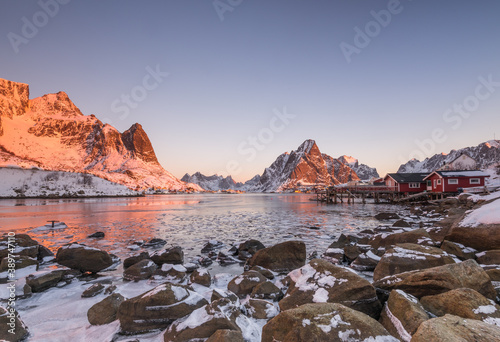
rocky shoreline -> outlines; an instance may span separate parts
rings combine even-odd
[[[32,317],[45,297],[56,300],[66,294],[75,302],[75,315],[86,316],[80,323],[88,337],[95,333],[103,341],[373,341],[498,341],[500,333],[500,223],[468,227],[461,224],[466,216],[478,208],[498,199],[486,201],[475,196],[463,195],[456,198],[411,207],[411,217],[401,218],[397,213],[382,213],[375,216],[382,224],[377,228],[339,236],[325,251],[308,252],[303,241],[286,241],[267,247],[257,240],[248,240],[227,250],[221,241],[208,241],[201,249],[201,258],[186,263],[182,248],[178,246],[167,247],[162,239],[154,239],[141,245],[142,252],[122,260],[106,251],[76,243],[60,246],[55,255],[26,234],[16,234],[14,247],[6,234],[0,241],[0,281],[6,289],[0,309],[0,322],[2,326],[12,323],[15,327],[15,335],[1,329],[0,338],[9,341],[42,340],[37,331],[40,323]],[[223,273],[211,274],[206,267],[217,262],[223,267],[243,265],[238,274]],[[12,321],[9,298],[15,300],[19,315]],[[11,268],[15,270],[15,277],[9,278]],[[65,340],[52,335],[52,341]],[[7,288],[15,283],[14,293]],[[103,238],[100,234],[91,238]]]

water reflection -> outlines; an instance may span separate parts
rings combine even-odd
[[[198,254],[205,241],[212,239],[220,240],[228,245],[250,239],[257,239],[268,245],[291,239],[301,239],[306,243],[309,253],[313,250],[323,251],[331,242],[332,238],[343,232],[351,232],[375,227],[380,223],[372,217],[379,212],[398,210],[394,206],[367,204],[351,204],[323,205],[309,200],[313,196],[303,195],[252,194],[238,195],[197,194],[199,195],[160,195],[135,198],[64,199],[44,200],[30,199],[21,201],[15,200],[0,200],[0,226],[2,232],[12,231],[25,232],[45,224],[49,220],[63,221],[68,225],[67,229],[54,231],[34,231],[29,233],[41,243],[54,250],[65,243],[76,241],[107,250],[122,257],[134,253],[128,247],[138,240],[148,240],[155,237],[167,239],[169,245],[181,245],[189,258]],[[88,235],[97,231],[103,231],[107,236],[102,240],[87,239]]]

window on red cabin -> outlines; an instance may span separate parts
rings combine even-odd
[[[437,185],[441,185],[441,179],[438,179],[437,181]]]
[[[409,188],[420,188],[420,183],[409,183]]]
[[[456,184],[454,185],[458,184],[458,179],[448,179],[448,184]]]
[[[480,179],[478,178],[471,178],[470,180],[470,184],[480,184]]]

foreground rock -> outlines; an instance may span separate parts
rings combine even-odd
[[[239,260],[245,260],[252,257],[257,251],[265,248],[265,247],[261,242],[257,240],[252,239],[244,242],[240,244],[237,250],[237,255]]]
[[[406,243],[408,244],[398,244],[394,247],[386,251],[378,263],[374,271],[373,279],[376,281],[388,276],[414,270],[420,270],[455,263],[454,259],[441,249],[434,247],[426,246],[422,246]]]
[[[29,333],[27,328],[23,321],[19,317],[16,311],[12,312],[8,311],[5,307],[0,306],[0,327],[1,325],[0,334],[0,341],[5,341],[16,342],[21,341],[27,337]]]
[[[180,246],[174,246],[176,247],[169,248],[154,252],[151,256],[151,258],[160,268],[164,264],[183,264],[184,260],[184,254]]]
[[[8,254],[27,256],[33,258],[37,258],[38,253],[39,249],[39,245],[37,241],[33,240],[29,235],[25,234],[16,234],[14,239],[15,243],[15,248],[13,253],[9,251],[9,237],[5,234],[0,240],[0,260],[8,256]]]
[[[420,325],[422,323],[430,318],[416,298],[400,290],[395,290],[390,293],[389,298],[385,305],[380,317],[379,322],[393,335],[406,342],[410,341],[412,336],[416,331]]]
[[[306,257],[306,248],[304,243],[300,241],[287,241],[270,247],[258,250],[253,257],[248,260],[247,264],[249,267],[260,266],[275,272],[289,272],[305,265]]]
[[[472,342],[491,342],[499,340],[500,332],[500,327],[482,322],[482,321],[467,319],[451,315],[445,315],[445,316],[428,320],[422,323],[410,342],[427,342],[431,341],[436,342],[453,342],[457,341]]]
[[[199,340],[211,337],[217,330],[231,330],[241,332],[240,327],[235,323],[236,318],[240,316],[239,308],[228,300],[223,298],[194,311],[185,319],[174,322],[164,334],[164,341],[167,342],[171,341],[176,342],[181,342],[195,340]]]
[[[493,302],[474,290],[466,288],[460,288],[437,295],[432,296],[428,296],[421,298],[421,302],[425,309],[437,316],[444,316],[445,314],[449,314],[465,318],[481,320],[487,323],[494,324],[500,326],[500,306]]]
[[[457,242],[480,251],[498,249],[500,245],[500,224],[480,225],[476,227],[461,227],[459,222],[458,224],[453,225],[445,239],[447,240]]]
[[[382,307],[377,297],[375,289],[369,282],[358,275],[353,271],[340,267],[334,265],[327,261],[320,259],[314,259],[308,264],[299,269],[292,271],[289,275],[290,285],[284,297],[279,303],[280,309],[284,311],[309,303],[319,303],[323,302],[334,303],[339,303],[353,309],[358,310],[378,319]]]
[[[8,270],[9,268],[9,263],[13,258],[15,264],[14,268],[17,270],[31,266],[36,266],[36,270],[38,270],[39,263],[38,263],[37,259],[32,258],[27,256],[19,255],[15,256],[14,255],[12,259],[8,258],[7,257],[2,259],[0,263],[0,272],[4,272]]]
[[[156,264],[152,260],[144,259],[129,267],[124,271],[123,276],[124,280],[137,281],[142,280],[149,279],[158,268]]]
[[[89,272],[96,273],[110,267],[113,263],[111,256],[105,251],[89,247],[82,244],[74,243],[59,248],[56,255],[56,262],[67,267],[78,270],[82,272]]]
[[[88,310],[87,315],[88,320],[91,325],[102,325],[110,323],[117,319],[117,315],[118,309],[120,305],[125,299],[122,295],[116,293],[109,296],[103,300],[95,304]]]
[[[232,279],[228,284],[228,290],[234,293],[241,298],[243,298],[248,295],[252,293],[253,289],[258,285],[267,281],[267,278],[260,273],[256,271],[248,271]]]
[[[460,263],[441,266],[418,271],[414,271],[402,273],[384,278],[373,283],[376,288],[388,294],[392,289],[400,289],[419,298],[429,295],[436,295],[451,290],[464,287],[474,289],[486,297],[494,300],[496,296],[495,290],[487,273],[473,260],[468,260]]]
[[[446,252],[454,255],[460,259],[461,260],[475,259],[475,253],[477,252],[474,248],[467,247],[461,244],[453,242],[446,240],[444,240],[440,248]]]
[[[241,332],[239,331],[223,329],[218,329],[208,340],[207,338],[206,342],[245,342]]]
[[[59,281],[61,281],[63,276],[65,272],[64,270],[57,269],[53,270],[40,271],[29,275],[26,279],[26,284],[30,286],[32,292],[42,292],[48,289],[57,285]]]
[[[424,229],[416,229],[410,231],[398,233],[390,234],[379,234],[373,237],[369,242],[372,247],[376,249],[380,247],[389,247],[401,243],[410,243],[414,244],[432,246],[436,246],[437,244],[430,236],[428,232]]]
[[[128,334],[133,334],[158,329],[164,329],[177,319],[188,315],[195,310],[207,304],[207,302],[202,296],[179,285],[175,285],[167,283],[159,286],[139,296],[126,300],[120,304],[117,316],[120,322],[122,332]]]
[[[335,303],[316,303],[312,304],[306,304],[299,307],[282,312],[267,323],[264,327],[262,333],[262,342],[273,342],[278,341],[295,342],[312,341],[319,342],[342,341],[374,341],[397,342],[382,325],[372,318],[360,312]]]

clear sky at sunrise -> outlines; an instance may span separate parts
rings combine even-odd
[[[382,174],[395,171],[405,161],[480,143],[500,136],[500,2],[493,0],[478,1],[444,0],[358,1],[250,0],[184,1],[62,0],[20,1],[8,0],[0,2],[0,77],[29,84],[32,98],[64,90],[85,115],[93,114],[123,132],[136,122],[141,123],[151,140],[162,165],[176,176],[199,171],[205,174],[232,174],[236,180],[244,181],[261,172],[281,153],[295,149],[306,139],[315,139],[322,152],[335,157],[350,155],[377,169]]]

